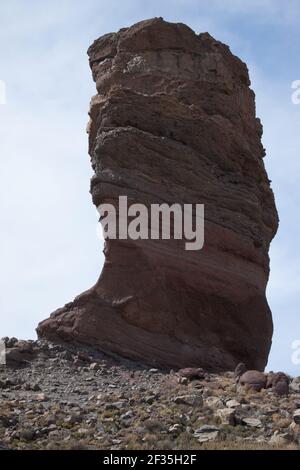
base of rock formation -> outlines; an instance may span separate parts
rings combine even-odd
[[[135,362],[113,359],[87,348],[72,348],[43,341],[21,341],[5,338],[7,349],[7,366],[0,366],[0,449],[95,449],[126,450],[151,449],[155,450],[190,449],[300,449],[300,376],[293,379],[282,373],[261,374],[257,371],[247,371],[238,379],[232,371],[217,374],[198,369],[187,368],[183,370],[167,371],[151,368]],[[288,384],[288,388],[283,396],[276,388],[277,377]],[[259,391],[253,386],[263,377],[264,387]]]

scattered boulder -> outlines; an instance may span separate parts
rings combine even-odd
[[[284,446],[290,443],[292,439],[291,434],[287,432],[285,433],[280,433],[279,431],[275,431],[270,440],[269,443],[274,446]]]
[[[182,378],[185,378],[189,380],[189,381],[196,380],[200,380],[205,378],[207,376],[206,375],[205,371],[201,368],[183,368],[178,371],[178,375]]]
[[[28,351],[30,350],[22,347],[18,348],[20,347],[15,347],[8,349],[6,349],[6,366],[16,368],[25,366],[29,364],[34,358],[35,357],[32,351]]]
[[[120,410],[126,408],[126,404],[127,405],[125,401],[118,401],[120,402],[107,403],[105,406],[105,410]]]
[[[35,400],[39,402],[42,402],[47,400],[45,393],[39,393],[35,395]]]
[[[168,430],[169,433],[175,434],[179,433],[182,429],[182,425],[178,423],[171,425]]]
[[[34,350],[33,346],[32,341],[19,340],[14,344],[14,348],[15,346],[21,354],[22,353],[33,354]]]
[[[226,403],[226,406],[229,408],[238,408],[236,407],[240,406],[240,402],[235,399],[230,399],[232,400],[228,400]]]
[[[277,382],[274,388],[274,392],[279,396],[285,396],[289,394],[289,383],[284,380],[282,380]]]
[[[213,441],[217,439],[219,437],[220,431],[218,427],[210,425],[203,425],[202,427],[198,429],[194,432],[194,436],[197,438],[200,443],[203,443],[209,441]]]
[[[34,342],[32,341],[19,340],[16,338],[10,338],[6,337],[1,339],[5,344],[5,362],[7,367],[14,368],[18,368],[23,367],[29,365],[31,361],[33,361],[36,357],[36,352],[34,348]]]
[[[295,393],[299,393],[300,395],[300,376],[293,378],[290,384],[290,390]]]
[[[245,364],[241,362],[236,367],[234,371],[234,377],[238,379],[247,371],[247,368]]]
[[[223,408],[224,406],[224,404],[222,400],[218,397],[217,397],[210,396],[205,398],[205,405],[210,408],[212,409],[216,409]]]
[[[0,389],[5,389],[7,387],[7,383],[6,380],[0,380]]]
[[[275,393],[279,396],[281,396],[288,395],[289,391],[289,382],[290,380],[288,376],[282,372],[279,372],[275,373],[271,372],[270,374],[269,372],[267,379],[266,388],[272,388]]]
[[[267,379],[266,388],[270,388],[275,386],[278,381],[284,381],[282,380],[289,382],[289,378],[288,377],[285,373],[281,372],[275,372],[277,373],[271,372],[267,375]]]
[[[260,419],[251,417],[244,417],[242,420],[242,424],[246,425],[250,427],[260,428],[262,425],[262,423]]]
[[[194,395],[186,395],[178,396],[174,398],[174,403],[180,405],[188,405],[194,407],[198,406],[196,407],[202,406],[203,402],[201,395],[196,395],[192,394]]]
[[[234,409],[228,408],[224,408],[222,409],[218,409],[216,412],[216,416],[220,418],[222,424],[234,425],[235,423],[235,413]]]
[[[267,380],[266,375],[263,373],[256,370],[248,370],[247,372],[243,373],[239,380],[239,383],[257,391],[258,392],[262,390],[260,389],[266,388]]]
[[[294,400],[293,403],[295,409],[300,409],[300,399],[298,400]]]
[[[22,440],[28,441],[32,441],[34,439],[35,435],[35,431],[32,429],[22,429],[19,434],[19,438]]]

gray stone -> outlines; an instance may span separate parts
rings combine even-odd
[[[221,422],[221,424],[225,424],[234,425],[235,423],[235,411],[232,409],[228,408],[224,408],[222,409],[218,409],[216,412],[216,416],[218,416],[220,418]]]
[[[262,426],[262,423],[260,419],[256,418],[248,417],[244,417],[246,418],[242,418],[242,423],[250,427],[253,427],[258,428]]]
[[[288,433],[281,433],[277,431],[275,431],[275,432],[272,436],[269,442],[271,445],[278,446],[283,446],[287,444],[291,441],[291,435]]]
[[[267,377],[261,372],[254,370],[249,370],[243,374],[240,378],[239,381],[241,385],[245,385],[257,391],[259,391],[264,388],[266,387],[267,379]]]
[[[118,401],[120,402],[107,403],[105,406],[105,410],[119,410],[126,407],[126,402],[122,401]]]
[[[300,393],[300,377],[296,377],[291,381],[290,386],[290,390],[295,393]]]
[[[223,401],[218,397],[212,397],[210,396],[205,398],[205,405],[209,407],[210,408],[214,409],[223,408],[224,406]]]
[[[178,396],[174,398],[174,403],[178,404],[179,405],[188,405],[193,407],[202,406],[203,402],[203,400],[201,396],[199,395],[195,395],[190,394],[192,395],[186,395]]]
[[[23,440],[28,441],[28,442],[33,440],[35,436],[35,431],[31,429],[23,429],[25,430],[21,430],[19,435],[21,440]]]

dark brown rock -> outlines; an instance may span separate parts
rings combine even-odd
[[[245,364],[243,363],[239,363],[236,367],[234,371],[234,377],[237,379],[241,377],[247,370],[247,368]]]
[[[244,362],[248,368],[264,369],[271,344],[272,320],[265,293],[269,272],[268,247],[277,229],[278,220],[272,192],[263,161],[265,152],[261,143],[262,127],[255,114],[255,103],[246,65],[231,53],[228,47],[205,33],[198,35],[185,25],[168,23],[157,17],[104,36],[95,41],[88,51],[92,71],[98,92],[91,102],[89,132],[89,151],[94,174],[90,185],[94,205],[109,202],[117,206],[119,195],[127,195],[129,204],[137,201],[149,207],[152,203],[205,203],[205,243],[202,251],[186,251],[180,240],[107,240],[105,248],[105,264],[98,282],[93,287],[53,314],[38,326],[38,335],[56,341],[81,342],[103,350],[156,365],[164,365],[179,368],[187,365],[220,370],[233,370],[237,362]]]
[[[1,340],[4,341],[6,347],[5,352],[5,357],[6,365],[10,367],[16,368],[24,366],[29,364],[29,362],[34,360],[36,356],[36,352],[33,347],[33,341],[18,340],[17,338],[10,338],[6,337]]]
[[[290,380],[288,376],[284,373],[282,372],[279,372],[275,373],[269,373],[267,379],[266,388],[272,388],[277,395],[281,396],[288,395],[289,391],[289,384]]]
[[[256,370],[249,370],[246,372],[241,376],[239,381],[241,385],[245,385],[257,391],[259,391],[264,388],[266,388],[267,380],[267,378],[265,374]]]
[[[28,362],[34,359],[34,357],[32,353],[24,352],[23,350],[16,347],[12,347],[14,348],[8,349],[6,351],[6,365],[12,367],[21,367],[28,364]]]
[[[284,381],[288,383],[289,383],[289,378],[286,374],[282,372],[278,372],[274,373],[275,372],[270,372],[267,377],[267,381],[266,388],[270,388],[275,386],[279,381]]]
[[[203,379],[207,376],[206,375],[203,369],[199,368],[185,368],[179,370],[178,373],[179,376],[187,379],[191,381],[192,380]]]

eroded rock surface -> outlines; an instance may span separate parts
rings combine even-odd
[[[228,47],[205,33],[197,35],[185,25],[168,23],[157,17],[101,37],[88,49],[90,64],[98,92],[91,102],[89,132],[89,151],[94,174],[90,185],[94,205],[110,202],[117,206],[119,196],[126,195],[129,203],[143,203],[148,207],[153,203],[205,204],[205,244],[201,251],[187,251],[179,240],[110,240],[106,242],[104,267],[96,285],[56,312],[38,326],[38,335],[52,340],[84,343],[106,351],[153,364],[175,367],[200,367],[217,370],[232,370],[241,361],[249,368],[262,370],[266,363],[272,338],[272,320],[265,293],[269,272],[269,245],[277,229],[278,220],[273,195],[263,161],[265,152],[261,143],[262,125],[256,117],[254,94],[251,89],[246,65],[231,53]]]

